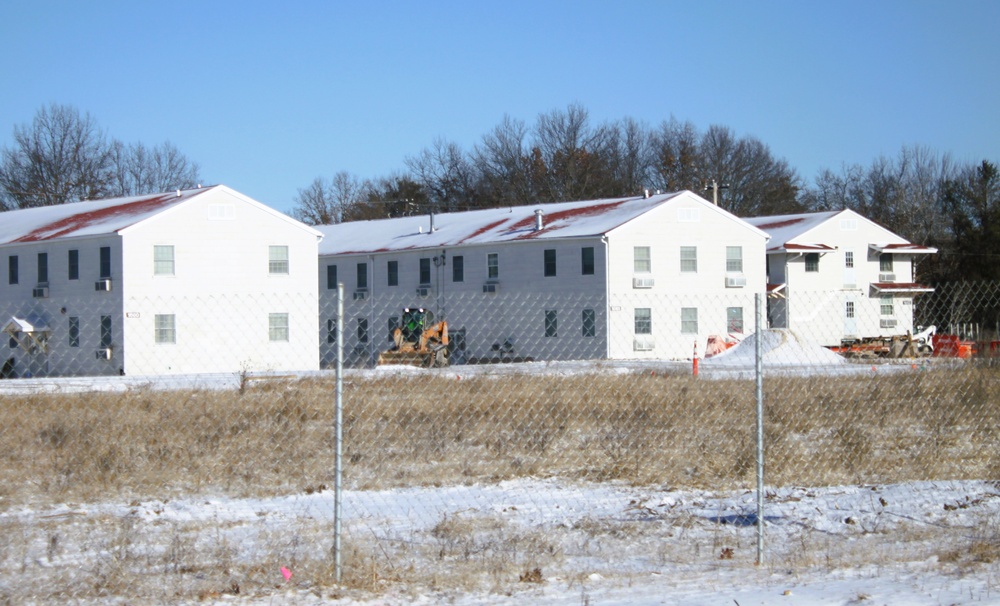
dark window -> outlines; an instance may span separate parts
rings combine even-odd
[[[110,348],[112,345],[112,320],[111,316],[101,316],[100,339],[100,348]]]
[[[582,312],[582,337],[596,337],[596,314],[594,309],[584,309]]]
[[[105,279],[111,278],[111,247],[100,247],[100,265],[99,263],[100,270],[100,278]]]
[[[332,264],[326,266],[327,284],[327,289],[336,289],[338,285],[338,276],[337,265]]]
[[[464,256],[454,256],[452,259],[453,282],[464,282]]]
[[[552,277],[556,276],[556,249],[544,249],[544,277]]]
[[[818,272],[819,268],[819,261],[820,257],[819,253],[806,253],[805,256],[805,272]]]
[[[893,255],[889,253],[882,253],[879,257],[879,262],[880,266],[879,271],[882,272],[893,272]]]
[[[8,259],[8,280],[10,285],[18,284],[19,280],[18,261],[18,255],[11,255]]]
[[[68,250],[68,280],[75,280],[79,279],[79,250]]]
[[[38,253],[37,258],[38,263],[37,270],[37,283],[48,283],[48,257],[47,253]]]
[[[69,347],[80,347],[80,321],[79,317],[68,317],[68,329]]]
[[[545,310],[545,337],[557,337],[557,310]]]
[[[595,272],[594,249],[593,247],[582,247],[582,275],[593,275]]]
[[[399,326],[399,317],[392,316],[388,318],[387,324],[388,334],[388,341],[393,344],[394,341],[394,332]]]
[[[336,343],[337,337],[337,319],[328,319],[327,324],[327,343]]]
[[[398,261],[388,261],[387,266],[387,286],[398,286]]]
[[[431,272],[430,268],[431,260],[428,258],[421,258],[419,261],[419,284],[424,285],[430,284],[431,280]]]
[[[358,318],[357,323],[357,334],[359,342],[364,343],[368,342],[368,318]]]
[[[357,289],[366,289],[368,286],[367,263],[357,263]]]

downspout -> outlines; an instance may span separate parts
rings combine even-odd
[[[610,359],[611,339],[611,316],[612,312],[610,304],[609,260],[611,256],[610,253],[610,244],[606,235],[601,235],[601,242],[604,254],[604,263],[605,267],[603,296],[605,300],[605,327],[604,329],[605,335],[604,339],[605,343],[605,359]]]
[[[376,282],[375,259],[375,254],[368,254],[370,270],[369,277],[369,290],[370,296],[368,302],[368,306],[369,310],[368,315],[369,319],[368,336],[368,347],[370,359],[374,361],[377,360],[376,355],[381,352],[376,351],[375,326],[376,325],[374,316],[375,310],[375,286]]]

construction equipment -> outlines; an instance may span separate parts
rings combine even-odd
[[[422,308],[404,308],[400,325],[393,330],[393,348],[380,353],[378,364],[398,364],[428,367],[444,367],[449,365],[449,342],[447,321],[434,322],[434,313]]]
[[[918,333],[912,334],[908,331],[905,335],[883,336],[844,340],[841,346],[830,348],[848,358],[861,358],[865,359],[882,358],[914,358],[927,357],[934,354],[934,347],[933,340],[936,330],[936,326],[930,326]]]

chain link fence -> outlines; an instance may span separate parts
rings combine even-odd
[[[306,302],[242,314],[236,301],[196,301],[203,317],[227,318],[228,331],[177,316],[170,332],[158,319],[139,324],[101,309],[3,308],[0,452],[0,603],[136,603],[303,600],[484,592],[525,597],[555,582],[586,595],[595,583],[668,585],[756,576],[768,582],[791,575],[860,573],[995,579],[1000,552],[1000,458],[999,284],[940,285],[934,293],[788,293],[767,300],[762,315],[773,328],[757,331],[754,294],[713,297],[632,294],[613,297],[489,295],[422,299],[424,329],[447,321],[449,365],[426,368],[435,356],[408,356],[411,365],[377,364],[396,345],[394,330],[408,326],[413,302],[347,298],[341,318],[335,300],[324,299],[317,313]],[[316,344],[315,361],[284,366],[274,352],[305,329]],[[764,492],[757,492],[757,350],[762,366]],[[341,476],[336,475],[337,345],[343,345]],[[143,374],[166,360],[194,361],[209,373]],[[335,553],[334,494],[342,495],[339,551]],[[191,308],[153,300],[141,309]],[[222,342],[228,358],[214,352],[204,338]],[[763,556],[756,549],[758,527],[763,529]],[[311,313],[318,323],[296,323]]]

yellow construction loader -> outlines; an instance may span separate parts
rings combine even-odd
[[[444,367],[449,365],[449,343],[447,321],[434,322],[433,312],[420,308],[404,308],[400,325],[393,330],[393,348],[380,353],[378,365],[398,364],[428,367]]]

